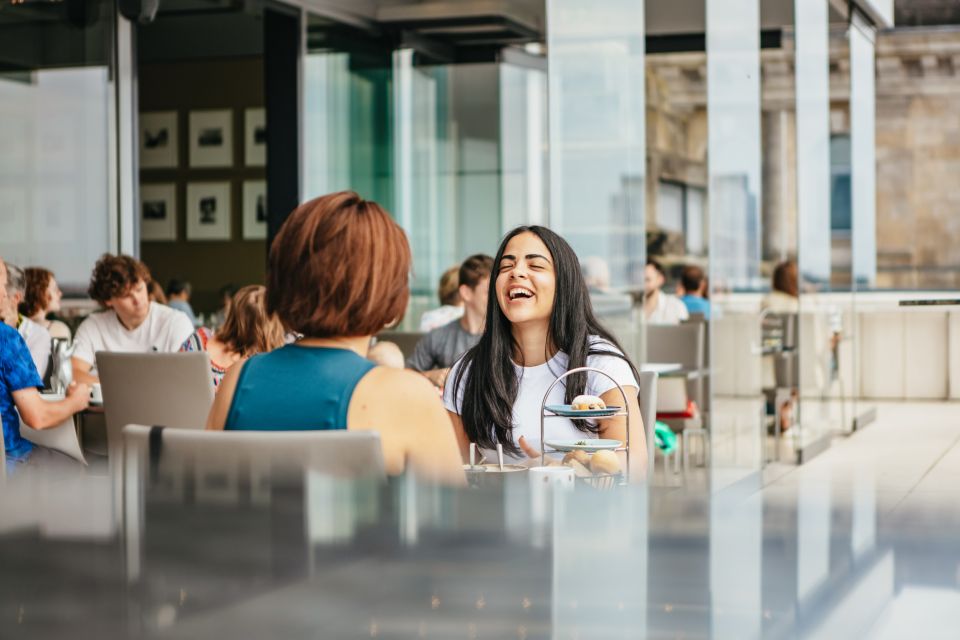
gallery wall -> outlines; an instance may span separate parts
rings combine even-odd
[[[257,220],[256,197],[264,188],[263,146],[252,141],[255,121],[263,116],[264,94],[263,61],[258,57],[140,64],[139,71],[139,111],[141,115],[141,257],[163,287],[170,278],[186,279],[193,285],[193,304],[196,312],[213,312],[219,305],[218,290],[229,282],[239,286],[264,282],[266,253],[265,225]]]

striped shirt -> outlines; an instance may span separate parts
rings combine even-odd
[[[215,336],[213,332],[205,327],[200,327],[183,343],[179,350],[182,352],[200,352],[207,351],[208,341]],[[226,368],[219,365],[211,359],[210,363],[213,380],[215,388],[217,389],[226,372]]]

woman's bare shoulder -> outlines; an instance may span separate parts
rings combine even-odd
[[[411,370],[404,370],[385,367],[377,367],[372,370],[362,379],[355,392],[361,394],[365,401],[381,402],[389,404],[401,403],[405,406],[418,405],[425,402],[439,402],[439,395],[435,386],[422,375]]]

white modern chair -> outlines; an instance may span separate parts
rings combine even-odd
[[[270,487],[288,482],[302,482],[307,472],[350,481],[382,481],[386,476],[379,434],[371,431],[212,431],[156,427],[131,424],[123,427],[123,514],[128,579],[132,581],[139,578],[141,561],[141,539],[144,528],[144,494],[154,479],[170,469],[183,476],[195,489],[194,501],[206,503],[222,503],[226,493],[242,485],[248,487],[252,495],[270,491]]]
[[[709,439],[705,424],[706,398],[704,383],[708,372],[705,366],[706,356],[706,324],[696,322],[678,325],[648,325],[647,330],[647,360],[651,362],[661,362],[678,363],[683,367],[685,379],[664,378],[660,384],[681,383],[682,389],[696,404],[700,412],[695,418],[670,420],[665,421],[678,432],[678,444],[683,461],[684,469],[689,468],[689,455],[691,440],[695,437],[700,437],[704,464],[708,455]]]
[[[121,353],[97,352],[96,357],[98,374],[101,381],[106,427],[109,476],[113,479],[113,499],[115,523],[120,526],[122,514],[121,460],[123,449],[122,429],[129,424],[143,424],[194,430],[203,429],[214,398],[214,390],[208,353]],[[178,483],[179,474],[171,474],[170,494],[175,500],[183,489]]]
[[[647,478],[651,478],[653,474],[656,448],[654,439],[656,416],[656,399],[658,374],[654,372],[640,372],[638,382],[639,386],[638,395],[638,402],[642,421],[644,425],[647,450]]]

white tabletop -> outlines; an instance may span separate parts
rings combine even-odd
[[[679,363],[646,363],[641,366],[640,370],[643,372],[653,372],[661,375],[664,374],[679,371],[683,369],[682,365]]]

